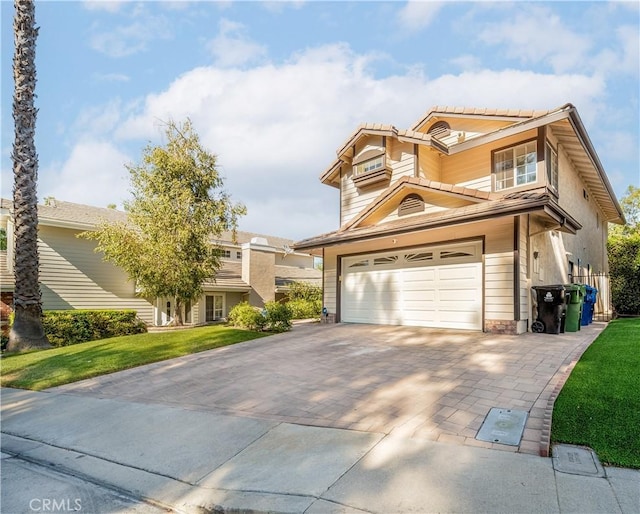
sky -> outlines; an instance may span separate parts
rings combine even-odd
[[[336,151],[362,122],[381,122],[407,129],[435,105],[471,107],[551,109],[569,102],[576,106],[615,191],[620,198],[629,185],[640,186],[639,43],[640,11],[638,2],[397,2],[98,1],[36,1],[37,43],[37,100],[36,146],[39,157],[38,196],[98,206],[118,205],[130,198],[127,165],[139,163],[147,144],[163,144],[163,122],[191,119],[203,145],[216,156],[230,198],[247,206],[247,215],[240,219],[240,230],[300,240],[339,228],[339,190],[320,183],[318,179],[336,157]],[[11,153],[13,138],[12,101],[13,1],[1,0],[1,195],[11,199],[13,184]]]

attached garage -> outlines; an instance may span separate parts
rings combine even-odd
[[[402,325],[457,329],[482,330],[482,241],[474,241],[454,245],[430,246],[346,257],[342,261],[341,318],[343,322]]]

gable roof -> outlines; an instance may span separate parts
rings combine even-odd
[[[529,192],[514,193],[501,198],[438,212],[405,217],[376,225],[353,228],[349,230],[339,230],[297,242],[295,248],[301,250],[309,250],[380,237],[386,237],[416,231],[447,227],[477,221],[482,221],[507,216],[511,216],[529,213],[538,213],[557,225],[557,230],[575,234],[577,230],[581,229],[582,225],[559,206],[547,192]]]
[[[565,104],[565,106],[550,110],[514,109],[480,108],[474,107],[434,106],[412,126],[412,130],[419,131],[433,119],[440,116],[457,117],[466,117],[491,118],[495,120],[508,121],[517,121],[522,118],[534,118],[543,116],[562,109],[571,104]]]
[[[379,210],[384,204],[400,196],[404,196],[413,192],[421,193],[434,193],[440,195],[453,197],[473,203],[489,200],[493,195],[488,192],[429,180],[415,177],[404,176],[396,181],[356,216],[340,228],[340,231],[347,230],[360,224],[375,212]]]
[[[361,137],[375,133],[388,135],[399,140],[403,137],[408,138],[415,144],[430,146],[446,156],[455,154],[539,127],[549,126],[565,151],[605,216],[605,221],[624,224],[624,214],[588,134],[575,106],[569,103],[554,109],[546,110],[499,109],[452,107],[433,107],[427,114],[417,121],[409,131],[401,131],[391,125],[371,124],[362,124],[338,150],[338,157],[320,177],[321,182],[339,188],[339,177],[343,164],[350,164],[350,156],[344,154],[350,146]],[[496,119],[511,122],[498,129],[448,145],[433,136],[416,131],[436,117],[455,117]]]

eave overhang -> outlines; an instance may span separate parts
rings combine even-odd
[[[324,248],[343,244],[370,240],[424,230],[429,230],[489,220],[503,217],[537,213],[548,219],[554,229],[568,233],[575,234],[583,226],[565,211],[548,194],[522,194],[516,193],[501,199],[489,201],[455,209],[422,215],[413,216],[377,225],[342,231],[341,230],[300,241],[294,244],[295,249],[306,250]]]

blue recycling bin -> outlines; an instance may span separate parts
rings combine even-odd
[[[581,317],[581,325],[585,326],[593,322],[593,318],[597,294],[597,289],[593,287],[587,285],[584,300],[583,309]]]

